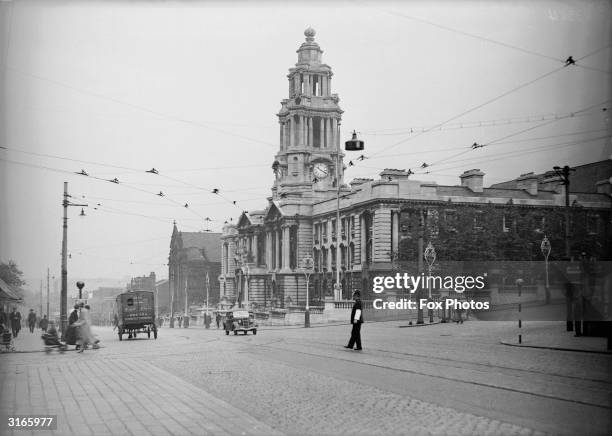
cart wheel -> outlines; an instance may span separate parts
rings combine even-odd
[[[122,341],[122,333],[118,333],[119,340]]]
[[[256,335],[257,333],[257,329],[253,329],[253,335]]]
[[[229,331],[227,330],[225,330],[226,335],[229,335]]]
[[[246,330],[244,330],[244,335],[247,335],[248,331]]]

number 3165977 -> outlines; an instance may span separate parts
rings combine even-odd
[[[7,418],[7,423],[8,427],[13,428],[48,428],[53,426],[56,417],[48,416],[14,416]]]

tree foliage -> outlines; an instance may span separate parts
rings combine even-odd
[[[23,272],[19,269],[17,265],[12,259],[7,262],[0,262],[0,278],[12,288],[19,296],[23,296],[23,290],[20,288],[27,283],[23,279]]]

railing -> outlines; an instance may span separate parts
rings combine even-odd
[[[499,292],[506,293],[518,293],[518,287],[515,285],[507,284],[509,285],[500,285],[499,288]],[[536,285],[523,285],[521,289],[522,293],[537,293],[538,286]]]

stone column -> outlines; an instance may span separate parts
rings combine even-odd
[[[292,115],[289,119],[289,144],[290,148],[295,146],[295,134],[296,128],[294,118]]]
[[[270,270],[272,264],[271,260],[272,248],[272,236],[270,230],[266,230],[265,236],[266,236],[265,256],[267,269]]]
[[[277,228],[275,232],[276,253],[276,270],[280,269],[281,260],[282,258],[282,254],[280,251],[281,232],[280,228]]]
[[[282,228],[283,254],[282,252],[283,257],[282,266],[283,264],[283,269],[288,269],[290,264],[289,259],[290,246],[289,237],[289,226],[285,224]]]
[[[300,124],[299,129],[299,137],[298,146],[302,147],[305,143],[305,137],[304,139],[305,133],[305,116],[301,115],[299,117],[300,122],[298,123]]]
[[[336,150],[337,144],[337,128],[338,124],[336,118],[332,118],[331,131],[331,137],[332,135],[331,142],[331,147]]]
[[[313,130],[314,119],[313,117],[309,117],[309,121],[308,125],[309,129],[308,136],[309,137],[308,141],[308,145],[312,147],[314,144],[314,139],[313,134],[314,128]]]
[[[259,265],[259,261],[258,242],[258,234],[254,233],[252,241],[253,247],[253,258],[255,266]]]
[[[327,96],[329,95],[328,90],[328,83],[329,79],[328,76],[322,76],[322,86],[321,84],[322,90],[322,94],[323,96]]]
[[[324,118],[320,118],[320,123],[319,142],[319,147],[322,148],[324,147],[324,140],[325,124],[325,120]]]
[[[285,122],[282,122],[280,126],[280,145],[281,149],[284,149],[285,147],[285,141],[286,135]]]
[[[331,119],[326,117],[325,122],[325,135],[326,139],[325,143],[325,147],[328,148],[331,146]]]
[[[393,228],[392,237],[392,248],[393,252],[397,255],[399,247],[399,212],[400,211],[396,210],[392,212],[392,230]]]
[[[366,253],[367,248],[366,231],[366,225],[365,220],[363,215],[359,215],[360,229],[360,250],[361,264],[365,263],[367,258]]]

